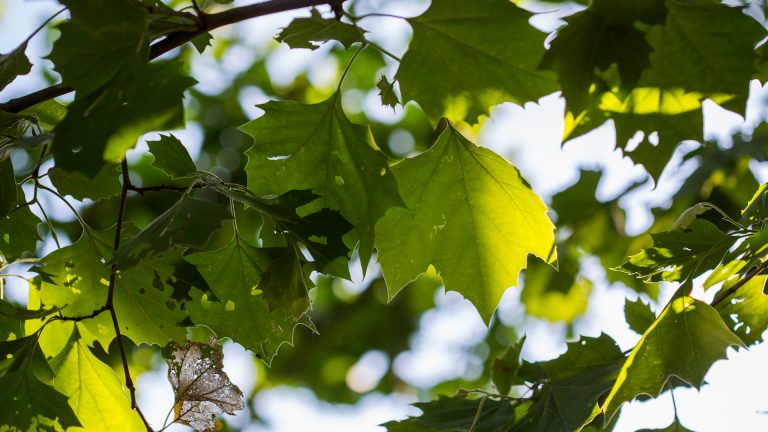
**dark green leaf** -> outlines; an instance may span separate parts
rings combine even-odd
[[[467,119],[473,122],[480,114],[486,114],[491,106],[508,101],[520,104],[537,99],[557,90],[554,74],[537,69],[544,53],[545,34],[528,25],[531,14],[507,0],[492,0],[481,2],[458,0],[435,1],[423,15],[408,20],[414,30],[413,40],[403,58],[395,78],[399,81],[404,101],[415,100],[433,119],[444,115],[453,120]]]
[[[654,245],[629,258],[630,259],[617,269],[634,275],[648,281],[680,281],[690,277],[696,277],[708,270],[713,269],[718,265],[729,248],[736,241],[736,237],[731,237],[717,229],[712,223],[702,219],[697,219],[687,228],[680,228],[666,232],[652,234]]]
[[[114,259],[120,269],[126,269],[134,266],[144,259],[160,255],[177,245],[197,249],[204,249],[213,232],[220,228],[222,221],[233,218],[226,205],[185,195],[181,199],[134,237],[123,244]]]
[[[192,159],[184,146],[177,138],[172,135],[161,135],[159,141],[147,141],[149,149],[155,159],[152,165],[165,172],[173,178],[179,178],[197,174],[197,169]]]
[[[348,48],[354,43],[359,42],[365,42],[364,31],[352,25],[340,21],[334,18],[323,18],[318,10],[313,8],[309,18],[296,18],[274,38],[278,41],[286,43],[292,48],[307,48],[312,50],[316,49],[322,44],[331,40],[336,40]]]
[[[684,427],[677,418],[670,426],[663,429],[643,429],[636,432],[694,432]]]
[[[376,85],[379,90],[379,95],[382,105],[390,107],[394,109],[397,105],[401,104],[400,100],[395,91],[394,82],[389,82],[386,76],[382,74]]]
[[[649,305],[645,303],[639,298],[633,302],[626,298],[624,307],[626,320],[630,328],[637,333],[644,334],[647,330],[655,321],[656,317]]]
[[[78,171],[69,171],[56,167],[48,171],[48,175],[52,183],[61,195],[70,195],[74,198],[80,200],[89,199],[97,201],[113,197],[121,193],[122,186],[119,179],[121,175],[117,164],[104,164],[93,179]]]
[[[628,357],[611,391],[603,403],[602,409],[608,419],[612,418],[624,402],[630,401],[640,394],[645,394],[654,397],[658,396],[670,378],[674,376],[697,388],[701,387],[705,375],[713,363],[725,357],[726,349],[730,346],[743,346],[742,340],[729,330],[715,309],[705,303],[689,297],[681,297],[672,300],[654,323],[645,333]]]
[[[505,351],[502,357],[498,357],[494,360],[491,371],[491,379],[500,394],[504,395],[508,394],[513,384],[517,381],[520,364],[520,356],[525,339],[525,335],[523,338]]]
[[[463,432],[467,431],[478,432],[494,432],[499,431],[514,418],[514,411],[509,400],[477,399],[450,398],[441,396],[439,399],[424,403],[413,404],[424,412],[422,416],[409,418],[399,422],[392,422],[384,424],[389,432]]]
[[[96,175],[106,161],[116,163],[123,158],[125,151],[133,147],[140,136],[146,132],[179,128],[184,124],[182,96],[185,89],[194,84],[194,80],[180,73],[178,62],[134,63],[123,68],[107,86],[84,97],[76,99],[69,107],[66,117],[56,126],[53,147],[53,153],[58,167],[71,171],[80,171],[91,177]]]
[[[39,422],[40,418],[55,420],[63,427],[73,427],[81,425],[72,409],[67,402],[67,397],[57,391],[52,387],[42,382],[33,374],[27,371],[17,371],[0,377],[0,386],[4,389],[0,394],[0,425],[6,425],[17,430],[26,431]]]
[[[40,238],[37,229],[40,219],[32,213],[28,206],[22,206],[4,218],[0,218],[0,253],[8,263],[28,255],[34,255],[36,248],[37,242]]]
[[[301,297],[291,298],[278,298],[275,293],[292,291],[289,286],[268,287],[261,283],[262,276],[271,263],[280,259],[281,254],[292,252],[272,249],[258,249],[246,243],[237,235],[224,250],[197,253],[184,258],[197,267],[215,296],[215,301],[202,292],[192,294],[196,301],[185,303],[193,321],[211,328],[219,338],[229,337],[255,353],[268,364],[282,343],[292,343],[294,327],[302,321],[309,303],[305,288]],[[302,270],[296,261],[293,266],[280,267],[280,272],[295,275],[297,284],[303,285]],[[302,307],[296,307],[296,301],[303,303]],[[269,303],[267,297],[276,300]]]
[[[254,138],[256,144],[247,152],[248,162],[246,168],[249,189],[262,196],[283,194],[292,190],[310,189],[324,198],[327,206],[340,211],[360,232],[360,257],[365,269],[372,252],[374,239],[374,226],[388,208],[402,204],[396,181],[389,168],[386,157],[373,142],[368,128],[352,124],[342,111],[338,94],[323,102],[311,105],[289,102],[269,102],[260,106],[266,112],[264,116],[244,125],[240,129]]]
[[[546,215],[547,207],[522,178],[517,170],[500,156],[467,140],[450,125],[429,151],[400,163],[393,168],[408,208],[392,208],[377,226],[377,247],[390,298],[395,296],[403,287],[433,265],[441,276],[448,290],[458,291],[475,305],[484,319],[489,320],[506,288],[517,285],[518,274],[526,265],[528,254],[533,254],[552,262],[556,257],[552,224]]]
[[[10,157],[0,159],[0,218],[4,218],[8,216],[9,212],[17,205],[17,185],[15,179],[13,164]]]
[[[26,42],[7,54],[0,54],[0,90],[2,90],[18,76],[26,74],[30,72],[32,66],[25,54],[27,44]]]

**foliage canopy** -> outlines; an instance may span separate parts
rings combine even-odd
[[[164,353],[175,394],[171,421],[208,431],[223,427],[215,416],[244,409],[243,393],[222,370],[221,337],[239,343],[267,365],[272,382],[304,383],[329,400],[352,401],[359,396],[344,385],[343,375],[362,354],[378,349],[392,358],[405,350],[420,314],[434,306],[433,293],[441,286],[470,300],[489,329],[478,377],[445,383],[432,392],[454,394],[415,404],[424,414],[384,425],[390,431],[610,431],[624,403],[682,387],[701,387],[712,363],[727,357],[726,351],[762,343],[768,320],[765,270],[768,266],[768,188],[758,184],[748,164],[767,160],[764,126],[724,147],[703,140],[705,100],[744,116],[751,80],[766,81],[765,22],[759,7],[708,0],[596,0],[573,3],[550,0],[569,14],[551,36],[532,25],[542,4],[504,0],[433,0],[419,16],[403,17],[365,8],[363,0],[272,0],[238,7],[225,1],[59,0],[67,12],[47,30],[57,34],[49,55],[51,87],[0,104],[0,389],[0,430],[159,430],[145,419],[136,398],[135,374],[153,367],[152,353]],[[699,142],[682,157],[697,164],[665,208],[655,208],[651,235],[627,236],[620,200],[632,187],[607,202],[594,197],[602,174],[584,169],[578,182],[545,202],[506,158],[479,144],[477,131],[496,105],[507,102],[523,105],[559,91],[565,100],[565,142],[612,122],[618,147],[656,183],[682,141]],[[609,282],[619,282],[637,293],[625,306],[627,325],[640,336],[637,344],[624,352],[609,335],[581,336],[554,360],[531,362],[520,357],[526,338],[494,314],[506,289],[518,290],[528,315],[571,325],[585,310],[593,282],[584,269],[591,258],[603,265]],[[313,50],[334,61],[334,83],[317,85],[305,74],[284,85],[270,68],[269,53],[259,53],[220,91],[205,90],[205,74],[193,74],[195,58],[210,56],[219,61],[245,44],[238,36],[211,30],[288,10],[306,12],[275,33],[276,42],[297,50]],[[25,55],[31,37],[0,58],[0,91],[40,62]],[[388,20],[407,23],[413,34],[403,56],[394,55],[373,37]],[[376,93],[381,106],[400,113],[395,122],[382,121],[353,106],[355,96]],[[245,89],[259,89],[262,115],[248,119],[238,99]],[[190,155],[183,130],[185,122],[201,125],[203,147]],[[344,280],[368,271],[364,290],[344,294]],[[27,302],[5,298],[2,287],[15,278]],[[401,383],[391,370],[373,389],[391,392]],[[672,297],[659,297],[659,283],[675,283]],[[62,206],[75,215],[73,221],[49,216]],[[686,430],[677,418],[666,430]],[[406,133],[413,143],[391,145]],[[646,301],[662,302],[656,313]]]

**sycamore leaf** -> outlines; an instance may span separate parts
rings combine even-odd
[[[81,336],[77,326],[73,326],[74,330],[65,348],[52,361],[52,367],[56,373],[55,388],[69,398],[69,405],[73,410],[85,430],[141,430],[145,428],[143,423],[137,412],[131,409],[131,402],[121,381],[113,369],[94,356]]]
[[[415,406],[424,412],[420,417],[412,417],[402,421],[386,423],[387,431],[392,432],[495,432],[501,430],[514,419],[514,410],[509,400],[477,399],[451,398],[440,396],[439,399],[424,403],[416,403]]]
[[[89,199],[97,201],[119,195],[121,191],[122,186],[119,179],[120,173],[117,164],[104,164],[93,179],[78,171],[68,171],[61,168],[55,167],[49,170],[48,175],[52,183],[60,194],[65,195],[70,195],[76,199],[80,200]]]
[[[37,229],[37,225],[42,221],[30,210],[29,206],[24,206],[15,210],[8,216],[0,218],[0,255],[6,262],[11,262],[28,254],[33,255],[35,251],[37,242],[40,238]]]
[[[624,307],[625,313],[626,321],[631,329],[637,333],[642,335],[655,322],[656,317],[649,305],[645,303],[639,298],[633,302],[626,298]]]
[[[767,276],[755,276],[736,291],[729,299],[718,304],[716,308],[719,313],[731,330],[741,338],[746,345],[752,345],[763,341],[763,334],[768,327],[768,296],[765,291]],[[722,290],[726,290],[737,281],[732,280],[723,284]]]
[[[701,387],[707,372],[713,363],[726,357],[726,349],[731,346],[743,346],[743,342],[729,330],[715,309],[705,303],[689,297],[681,297],[672,300],[651,327],[646,331],[625,362],[613,387],[601,407],[607,418],[611,419],[623,404],[642,394],[654,397],[658,396],[670,378],[674,376],[697,388]]]
[[[209,33],[205,32],[194,38],[190,42],[201,55],[204,52],[206,48],[212,45],[213,36]]]
[[[0,90],[2,90],[18,76],[26,74],[30,72],[32,66],[25,54],[27,44],[26,42],[7,54],[0,54]]]
[[[696,277],[708,270],[715,268],[736,239],[722,232],[711,223],[703,219],[698,219],[685,228],[680,228],[652,235],[654,243],[653,247],[647,248],[629,258],[629,260],[616,269],[633,275],[647,281],[679,281],[692,277]]]
[[[126,269],[136,265],[146,258],[160,255],[177,245],[197,249],[203,249],[210,239],[212,232],[220,228],[222,221],[233,218],[228,208],[222,204],[185,195],[163,214],[158,217],[134,237],[125,242],[113,259],[120,269]]]
[[[175,396],[175,421],[205,432],[212,432],[216,430],[216,416],[226,413],[231,415],[244,408],[243,395],[240,389],[232,383],[226,373],[222,370],[223,360],[222,348],[214,338],[207,344],[187,341],[184,346],[173,344],[169,346],[170,350],[165,356],[169,367],[168,378],[173,388]]]
[[[766,35],[766,31],[757,21],[743,13],[743,7],[730,7],[717,2],[698,1],[686,2],[667,0],[665,4],[667,9],[666,20],[663,26],[651,26],[647,32],[647,38],[653,49],[650,59],[653,68],[640,80],[665,89],[681,88],[689,92],[697,92],[705,96],[727,101],[727,106],[744,115],[749,88],[749,82],[756,71],[755,65],[756,59],[755,46]]]
[[[403,287],[433,265],[443,279],[446,289],[458,291],[476,306],[484,320],[489,320],[506,288],[517,285],[518,274],[526,265],[528,254],[533,254],[553,263],[556,257],[552,224],[547,215],[546,206],[520,175],[517,169],[492,151],[476,146],[449,125],[430,150],[392,167],[408,208],[391,208],[377,226],[377,248],[390,299],[394,297]]]
[[[180,72],[180,65],[177,61],[146,63],[136,62],[126,66],[104,87],[76,100],[69,106],[66,117],[56,126],[52,152],[58,167],[71,171],[80,171],[91,178],[103,167],[103,161],[118,162],[123,158],[125,151],[135,146],[139,137],[146,132],[173,129],[184,125],[182,96],[185,89],[193,85],[195,81]]]
[[[376,85],[379,90],[379,95],[382,105],[391,107],[391,108],[395,109],[397,105],[401,104],[400,100],[395,91],[394,82],[389,82],[386,76],[382,74]]]
[[[408,20],[415,31],[410,46],[403,57],[395,78],[399,81],[403,99],[416,101],[430,117],[437,118],[445,115],[452,120],[474,120],[480,115],[488,113],[490,106],[509,101],[520,104],[537,99],[557,90],[554,73],[537,69],[543,55],[545,34],[531,27],[528,22],[532,15],[508,0],[491,0],[480,2],[457,0],[435,1],[423,15]]]
[[[352,124],[341,110],[341,97],[337,94],[324,102],[310,105],[287,101],[272,101],[259,106],[265,111],[265,115],[244,125],[239,128],[254,138],[255,145],[246,152],[248,159],[246,167],[249,189],[262,196],[283,194],[290,191],[309,189],[324,198],[327,206],[338,211],[360,231],[360,258],[365,269],[373,249],[375,224],[390,207],[402,205],[396,181],[389,168],[386,157],[376,146],[367,127]]]
[[[286,43],[292,48],[307,48],[311,50],[315,50],[322,44],[331,40],[336,40],[348,48],[353,44],[357,42],[361,43],[365,41],[364,32],[356,27],[333,18],[323,18],[319,11],[314,8],[311,11],[311,16],[307,18],[296,18],[275,37],[277,41]]]
[[[150,152],[154,157],[153,166],[163,171],[175,179],[192,175],[197,174],[197,169],[190,155],[182,143],[174,135],[161,135],[159,140],[155,141],[146,141]]]
[[[636,432],[693,432],[682,425],[676,417],[674,422],[666,428],[662,429],[643,429]]]
[[[9,426],[10,430],[27,431],[44,419],[56,420],[63,428],[81,425],[77,417],[67,402],[67,397],[49,385],[53,377],[53,373],[38,344],[39,332],[32,335],[11,341],[0,342],[0,371],[5,371],[4,375],[0,376],[0,386],[3,390],[0,394],[0,429],[7,430],[2,426]]]
[[[8,216],[9,212],[17,205],[17,192],[18,188],[15,179],[14,170],[11,158],[9,156],[8,158],[0,159],[0,218],[4,218]]]
[[[209,300],[207,293],[193,294],[198,300],[185,303],[193,322],[208,326],[220,337],[229,337],[255,353],[268,364],[282,343],[291,342],[294,327],[303,320],[304,313],[309,306],[309,300],[305,288],[300,298],[285,298],[285,304],[278,301],[270,303],[267,298],[275,298],[275,293],[265,292],[266,286],[261,283],[262,276],[271,263],[279,259],[284,251],[272,249],[261,249],[253,247],[236,235],[224,250],[198,253],[185,257],[185,260],[196,266],[206,281],[217,300]],[[284,273],[298,272],[297,280],[304,285],[300,267],[297,262],[293,267],[288,266],[280,269]],[[269,287],[270,290],[289,291],[289,286]],[[296,308],[295,301],[300,301],[304,306]]]
[[[520,366],[520,355],[526,338],[524,335],[518,342],[508,348],[501,357],[497,357],[494,361],[491,368],[491,379],[500,394],[504,395],[508,394],[511,388],[512,384],[516,382],[518,378],[518,373]]]
[[[72,18],[59,26],[61,34],[48,58],[53,61],[56,71],[60,73],[64,83],[77,89],[77,98],[81,98],[101,88],[127,67],[134,63],[146,61],[149,43],[145,15],[141,9],[125,0],[62,0],[70,12]]]

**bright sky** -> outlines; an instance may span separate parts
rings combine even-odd
[[[506,104],[496,108],[480,133],[480,143],[508,157],[544,199],[575,182],[579,167],[603,167],[606,171],[598,193],[601,199],[613,198],[627,183],[644,178],[643,170],[615,151],[612,125],[605,126],[561,148],[563,100],[555,95],[522,107]],[[755,432],[768,430],[768,367],[768,345],[762,344],[749,351],[729,351],[730,360],[715,363],[701,392],[680,389],[675,392],[680,419],[687,428],[703,432],[737,431]],[[317,400],[308,389],[277,388],[264,391],[254,401],[268,425],[248,425],[246,432],[341,431],[381,431],[377,424],[419,412],[408,405],[416,400],[413,395],[366,395],[358,405],[331,405]],[[412,349],[391,361],[398,374],[414,385],[426,386],[477,369],[477,361],[462,351],[484,337],[484,327],[474,308],[456,293],[438,297],[438,308],[423,315],[420,332],[412,339]],[[228,85],[228,79],[251,61],[254,51],[270,43],[276,29],[289,23],[291,14],[283,14],[241,24],[248,45],[233,48],[219,64],[205,57],[197,57],[192,69],[201,89],[214,92]],[[623,316],[624,298],[637,296],[619,285],[607,286],[601,266],[592,264],[588,270],[595,284],[588,314],[576,322],[575,332],[595,337],[604,331],[616,339],[623,348],[629,348],[640,338],[628,329]],[[564,352],[565,327],[534,319],[523,319],[516,289],[510,289],[499,306],[502,320],[520,325],[529,337],[522,356],[528,360],[544,360]],[[8,52],[60,6],[49,0],[0,0],[0,52]],[[289,81],[300,71],[309,70],[310,79],[317,84],[336,82],[336,61],[324,58],[325,49],[292,51],[283,45],[269,61],[268,67],[273,76]],[[691,167],[666,171],[655,190],[649,184],[621,201],[628,213],[628,230],[634,234],[645,230],[650,222],[647,206],[665,202]],[[729,136],[733,130],[749,130],[764,118],[767,91],[754,82],[747,121],[709,104],[705,112],[705,132],[708,138]],[[657,400],[624,406],[616,431],[627,432],[641,428],[666,427],[672,420],[672,404],[668,393]],[[139,403],[153,425],[161,425],[174,399],[163,370],[144,374],[138,378]],[[398,55],[404,51],[410,32],[406,22],[378,17],[365,23],[374,30],[370,37]],[[225,346],[225,369],[242,390],[250,389],[259,375],[250,355],[236,344]],[[364,387],[374,383],[389,364],[387,357],[375,352],[367,354],[350,373],[349,383]],[[419,14],[429,2],[397,0],[359,0],[372,11],[410,16]],[[345,99],[345,109],[362,109],[383,121],[394,121],[400,113],[379,107],[375,94],[353,94]],[[17,81],[0,96],[4,100],[44,86],[44,82],[34,73]],[[266,101],[263,93],[254,88],[241,93],[240,102],[252,117],[261,114],[253,105]],[[192,125],[178,135],[194,155],[199,154],[202,136],[198,126]],[[27,51],[34,64],[47,53],[42,36],[34,39]],[[537,27],[551,30],[557,23],[555,16],[536,20]],[[66,210],[54,210],[54,217],[70,219]],[[667,301],[674,287],[663,290],[662,301]],[[386,72],[390,78],[397,65],[389,64]],[[238,418],[235,423],[245,428],[247,419]],[[765,170],[758,168],[761,180],[766,182]],[[697,293],[698,298],[707,300],[709,295]]]

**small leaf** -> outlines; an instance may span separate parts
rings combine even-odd
[[[503,430],[503,426],[509,423],[510,419],[514,419],[514,409],[508,400],[479,399],[451,398],[440,396],[439,399],[424,403],[416,403],[415,406],[424,412],[420,417],[413,417],[397,422],[390,422],[383,425],[390,432],[463,432],[467,431],[478,432],[494,432]]]
[[[391,107],[391,108],[395,109],[397,105],[401,104],[400,100],[395,91],[394,82],[389,82],[386,76],[382,74],[376,85],[379,90],[379,95],[382,105]]]
[[[520,356],[525,339],[525,335],[516,343],[507,349],[502,357],[497,357],[494,361],[491,370],[491,379],[501,395],[505,395],[509,393],[512,385],[516,382],[520,365]]]
[[[727,348],[731,346],[743,346],[743,342],[729,330],[715,309],[705,303],[689,297],[681,297],[672,300],[653,324],[644,334],[627,359],[611,391],[603,403],[602,410],[610,420],[623,404],[630,401],[640,394],[645,394],[654,397],[658,396],[672,375],[697,388],[701,387],[704,377],[714,362],[725,357]]]
[[[639,430],[636,432],[693,432],[682,425],[677,418],[676,418],[672,424],[667,427],[663,429],[645,429]]]
[[[24,206],[15,210],[8,216],[0,219],[0,253],[5,261],[10,262],[28,255],[31,256],[35,253],[37,242],[40,238],[37,229],[40,219],[30,210],[29,206]]]
[[[32,66],[25,54],[27,44],[26,42],[7,54],[0,54],[0,90],[2,90],[18,76],[26,74],[30,72]]]
[[[197,51],[201,54],[205,51],[206,48],[212,45],[213,36],[209,33],[205,32],[194,38],[190,41]]]
[[[147,141],[150,153],[154,156],[153,166],[163,171],[175,179],[192,175],[197,174],[197,169],[192,159],[184,146],[177,138],[172,135],[161,135],[159,141]]]
[[[226,413],[231,415],[244,408],[243,395],[239,388],[232,383],[222,368],[222,348],[214,338],[207,344],[187,341],[184,346],[177,344],[170,344],[171,352],[165,356],[169,367],[168,378],[175,393],[175,421],[192,427],[200,431],[211,432],[217,430],[216,416]]]
[[[117,164],[104,164],[93,179],[78,171],[69,171],[56,167],[49,170],[48,175],[52,183],[60,194],[65,195],[70,195],[74,198],[80,200],[89,199],[98,201],[116,196],[120,194],[122,187],[119,179],[120,173]]]
[[[428,151],[395,165],[393,169],[408,208],[391,208],[376,227],[377,248],[390,299],[394,297],[403,287],[433,265],[443,279],[447,290],[458,291],[475,305],[483,318],[488,322],[506,288],[517,285],[519,272],[526,266],[528,254],[533,254],[553,263],[556,256],[552,223],[547,216],[547,207],[531,189],[514,166],[490,150],[476,146],[461,135],[453,126],[449,126]]]
[[[735,333],[749,346],[763,341],[763,334],[768,327],[768,296],[765,292],[767,276],[755,276],[741,287],[728,299],[718,304],[716,309],[730,329]],[[727,290],[737,281],[733,280],[723,284],[722,290]]]
[[[347,48],[357,42],[361,43],[365,41],[364,32],[356,27],[333,18],[323,18],[317,9],[312,8],[310,18],[296,18],[274,38],[278,41],[286,43],[292,48],[307,48],[313,50],[317,49],[321,44],[335,39]]]
[[[626,320],[630,328],[638,334],[644,334],[647,330],[656,320],[656,316],[651,309],[650,306],[639,299],[632,301],[626,298],[624,307]]]

